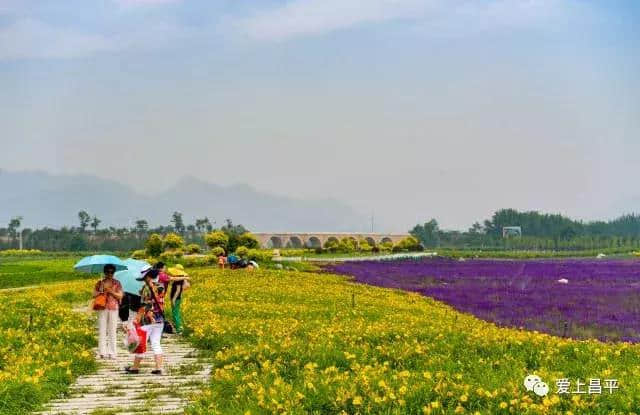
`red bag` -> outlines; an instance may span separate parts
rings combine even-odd
[[[135,324],[135,329],[140,339],[138,347],[132,352],[138,354],[143,354],[146,352],[147,340],[147,332],[141,329],[141,327],[139,324]]]

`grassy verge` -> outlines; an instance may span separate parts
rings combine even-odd
[[[213,379],[208,389],[187,412],[193,414],[226,413],[236,414],[299,413],[362,413],[411,414],[436,413],[526,414],[541,413],[605,414],[637,412],[640,346],[625,344],[606,344],[595,341],[574,341],[531,332],[502,328],[458,312],[439,302],[414,294],[356,284],[345,278],[323,274],[260,270],[251,272],[207,270],[194,272],[194,289],[186,293],[184,306],[188,337],[198,347],[208,352],[214,365]],[[576,380],[588,383],[590,378],[617,379],[621,388],[610,394],[557,394],[555,380],[570,378],[574,389]],[[529,374],[537,374],[550,385],[551,392],[545,399],[525,390],[523,380]]]

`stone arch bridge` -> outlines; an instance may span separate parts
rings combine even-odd
[[[356,240],[366,240],[371,246],[378,245],[385,242],[391,242],[394,244],[411,235],[407,233],[399,234],[377,233],[332,232],[309,232],[305,233],[297,232],[258,232],[253,234],[258,240],[262,248],[283,248],[287,247],[294,248],[312,248],[323,247],[326,242],[333,239],[338,240],[345,238],[353,238]]]

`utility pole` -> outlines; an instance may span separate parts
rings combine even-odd
[[[18,233],[19,239],[19,250],[22,250],[23,248],[22,231],[19,231],[19,235]]]
[[[372,210],[371,219],[371,233],[374,233],[374,213]]]

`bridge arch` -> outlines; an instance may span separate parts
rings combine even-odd
[[[282,239],[278,236],[271,236],[267,242],[266,244],[267,248],[283,248],[283,243]]]
[[[316,236],[310,236],[307,240],[305,244],[306,248],[321,248],[322,246],[322,241]]]
[[[407,234],[381,233],[351,232],[255,232],[254,234],[263,248],[282,248],[286,246],[297,247],[297,248],[306,247],[310,248],[325,247],[328,241],[340,241],[346,238],[352,238],[358,241],[366,240],[371,246],[375,246],[385,242],[396,243],[409,235]]]
[[[287,248],[294,248],[296,249],[303,248],[303,243],[301,239],[297,236],[294,235],[289,237],[287,242],[286,245]]]

